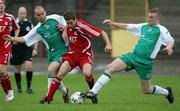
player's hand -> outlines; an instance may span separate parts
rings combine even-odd
[[[37,49],[33,49],[32,54],[33,57],[37,56]]]
[[[63,31],[62,25],[61,24],[57,24],[56,27],[58,30]]]
[[[112,53],[110,52],[112,52],[112,48],[111,45],[106,45],[105,49],[103,50],[106,52]]]
[[[168,47],[168,46],[163,49],[163,50],[168,52],[168,55],[172,55],[173,51],[172,47]]]
[[[112,25],[112,21],[109,19],[105,19],[103,22],[103,24],[105,24]]]
[[[12,41],[13,38],[9,35],[5,35],[4,34],[3,39],[7,41]]]

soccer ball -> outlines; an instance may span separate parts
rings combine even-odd
[[[81,92],[76,92],[72,94],[71,97],[71,103],[76,104],[83,104],[84,103],[84,99],[81,95],[80,96]]]

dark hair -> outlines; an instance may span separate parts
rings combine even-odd
[[[75,18],[76,18],[74,13],[72,12],[68,11],[63,14],[65,20],[71,20],[71,19],[75,20]]]
[[[149,8],[149,13],[157,13],[155,14],[160,15],[159,8],[151,8],[150,10]]]

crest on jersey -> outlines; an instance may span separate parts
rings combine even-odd
[[[148,30],[148,32],[151,32],[152,30],[151,26]]]
[[[45,28],[48,29],[51,27],[49,25],[45,25]]]

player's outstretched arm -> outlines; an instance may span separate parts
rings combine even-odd
[[[21,43],[25,43],[26,42],[24,38],[22,37],[13,37],[9,35],[4,35],[3,38],[4,40],[9,41]]]
[[[120,23],[114,22],[108,19],[105,19],[103,22],[103,24],[107,24],[111,26],[112,26],[126,30],[127,28],[127,24],[123,23]]]

